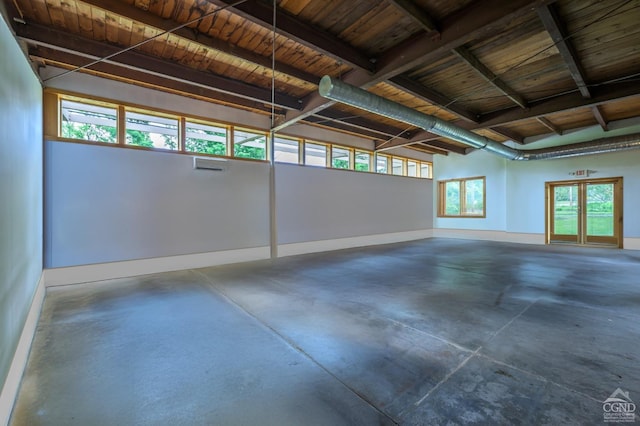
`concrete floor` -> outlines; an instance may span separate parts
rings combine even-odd
[[[318,254],[49,289],[11,425],[291,425],[456,424],[603,425],[603,401],[620,387],[640,406],[640,252],[560,246],[534,246],[458,240],[434,239]]]

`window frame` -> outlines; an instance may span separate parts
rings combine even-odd
[[[118,145],[118,129],[120,121],[120,112],[117,104],[114,104],[87,99],[74,97],[68,96],[70,97],[62,97],[58,100],[59,116],[56,125],[59,137],[66,140],[85,140],[91,143],[114,145]],[[64,127],[63,102],[69,102],[87,106],[90,107],[95,107],[114,110],[115,114],[115,139],[112,141],[102,141],[90,139],[79,139],[63,135],[65,125]]]
[[[330,168],[331,154],[331,144],[326,143],[313,140],[305,140],[303,144],[304,148],[303,153],[303,165],[313,167],[319,167]],[[325,151],[324,161],[324,165],[316,164],[311,164],[307,163],[307,145],[320,146],[324,147]]]
[[[232,158],[245,160],[260,161],[269,161],[271,155],[269,151],[270,142],[269,140],[270,136],[268,132],[247,127],[243,126],[230,126],[228,135],[229,143],[229,153]],[[259,158],[245,157],[236,155],[236,131],[253,134],[257,137],[265,137],[264,148],[259,148],[264,150],[264,158],[258,159]]]
[[[431,179],[434,177],[432,176],[433,170],[433,163],[431,162],[423,161],[419,161],[418,164],[418,177],[420,178],[427,179]],[[427,176],[423,176],[423,167],[426,165],[428,169]]]
[[[229,147],[230,143],[230,126],[225,124],[217,123],[200,119],[184,116],[186,117],[181,117],[180,125],[181,124],[180,130],[181,134],[181,151],[190,155],[207,155],[219,157],[230,157],[229,153],[230,153]],[[225,130],[225,155],[204,153],[204,152],[191,151],[187,149],[187,130],[190,123],[195,125],[215,127],[220,128]]]
[[[392,174],[392,156],[387,154],[383,154],[377,153],[375,155],[374,163],[374,167],[373,171],[376,173],[381,174]],[[386,165],[386,170],[384,171],[378,171],[378,162],[381,157],[385,159]]]
[[[175,115],[153,110],[134,107],[125,107],[122,120],[118,120],[118,124],[123,123],[123,138],[121,143],[125,146],[132,148],[143,148],[169,152],[183,152],[184,148],[184,140],[182,140],[183,128],[183,124],[180,116]],[[176,149],[153,146],[149,146],[149,147],[127,142],[127,135],[128,125],[127,114],[136,114],[161,119],[172,120],[176,121]],[[120,134],[120,128],[116,129]],[[152,134],[156,132],[148,132]]]
[[[354,150],[353,148],[336,144],[330,144],[330,152],[329,167],[333,169],[344,170],[349,170],[354,171]],[[339,150],[346,151],[348,156],[347,163],[348,163],[346,168],[342,167],[336,167],[334,163],[335,157],[334,159],[335,150]]]
[[[304,164],[304,140],[297,138],[289,136],[279,134],[275,134],[272,146],[273,146],[273,151],[272,153],[275,163],[284,164],[296,164],[300,165]],[[297,162],[289,161],[281,161],[276,158],[277,152],[275,148],[278,139],[281,139],[297,143],[297,152],[296,154],[297,158]]]
[[[354,159],[353,170],[357,172],[371,173],[375,173],[375,171],[372,166],[373,166],[375,155],[375,153],[371,151],[356,148],[353,155]],[[367,165],[368,170],[357,170],[357,157],[360,155],[367,155],[368,157]]]
[[[472,177],[461,178],[442,180],[438,181],[438,217],[447,218],[486,218],[486,176],[476,176]],[[466,181],[482,180],[482,196],[483,202],[481,214],[470,214],[466,213]],[[459,188],[459,214],[448,214],[446,207],[446,185],[453,182],[458,182]]]
[[[45,88],[43,100],[44,117],[43,121],[45,138],[60,141],[134,149],[166,152],[197,156],[207,156],[242,160],[268,162],[275,153],[275,145],[269,139],[273,136],[267,131],[239,124],[222,121],[202,116],[187,114],[146,105],[142,105],[57,89]],[[421,164],[427,164],[429,173],[432,174],[433,162],[407,157],[379,153],[374,150],[313,139],[309,139],[284,133],[276,137],[298,142],[298,165],[306,165],[306,147],[307,143],[325,146],[325,161],[323,165],[318,164],[312,166],[341,170],[419,178],[429,178],[433,176],[421,176]],[[108,108],[116,110],[116,142],[107,142],[62,136],[62,101],[68,101]],[[126,143],[127,127],[126,115],[129,112],[139,113],[177,121],[178,130],[177,139],[177,149],[152,146],[142,146]],[[222,128],[226,129],[226,148],[225,155],[192,151],[186,149],[187,139],[187,127],[191,124]],[[236,129],[266,136],[265,159],[241,157],[235,155],[234,133]],[[334,149],[349,151],[349,168],[333,167]],[[369,157],[368,170],[357,170],[356,165],[356,156],[363,154]],[[385,173],[378,172],[378,157],[386,158],[387,168]],[[417,166],[417,176],[408,176],[408,162],[415,162]],[[394,159],[402,163],[402,174],[393,174]],[[296,164],[292,162],[285,162],[289,164]]]

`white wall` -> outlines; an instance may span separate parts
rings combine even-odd
[[[527,161],[509,161],[485,152],[477,151],[465,156],[453,154],[446,156],[436,156],[434,160],[434,181],[483,175],[487,177],[487,219],[457,219],[435,218],[434,228],[446,230],[434,233],[438,235],[465,235],[451,230],[464,230],[469,235],[479,235],[472,232],[479,230],[491,232],[504,232],[526,238],[525,233],[539,236],[526,242],[544,243],[545,221],[545,182],[576,179],[569,173],[579,170],[587,169],[596,171],[591,177],[596,178],[617,177],[621,175],[624,179],[623,194],[624,208],[623,212],[625,247],[636,248],[636,242],[629,240],[640,237],[640,223],[636,213],[640,207],[640,149],[615,153],[582,156],[562,159]],[[544,138],[519,148],[525,150],[549,146],[555,144],[567,144],[632,133],[640,132],[640,125],[632,119],[610,124],[610,131],[604,132],[598,126],[572,132],[562,137],[555,136]]]
[[[629,238],[640,237],[640,221],[637,214],[640,208],[640,150],[553,160],[540,160],[529,162],[514,162],[508,164],[508,178],[507,191],[508,195],[507,214],[507,231],[519,233],[545,233],[544,208],[544,192],[545,182],[576,179],[568,173],[573,171],[587,169],[596,171],[591,178],[623,177],[623,203],[624,237]]]
[[[477,150],[465,156],[454,154],[446,156],[434,156],[434,181],[461,178],[485,176],[486,192],[485,209],[487,218],[445,218],[437,217],[437,187],[434,191],[434,228],[466,229],[471,230],[485,230],[504,231],[506,227],[506,211],[504,207],[507,201],[507,187],[506,159],[481,151]]]
[[[46,268],[59,267],[260,247],[269,245],[269,164],[228,159],[226,171],[193,170],[193,156],[111,147],[48,141],[46,145]]]
[[[49,278],[64,283],[69,275],[67,267],[222,252],[260,247],[268,249],[250,255],[267,257],[270,244],[269,163],[229,160],[229,170],[223,173],[192,170],[192,156],[142,150],[55,141],[47,141],[46,146],[46,216],[45,261]],[[425,237],[433,225],[432,180],[281,164],[275,167],[277,242],[281,245],[334,240],[334,246],[320,245],[304,248],[302,252]],[[268,130],[268,117],[122,83],[75,73],[47,81],[49,87]],[[300,124],[287,129],[286,134],[372,150],[374,141]],[[430,161],[432,156],[400,148],[392,153]],[[102,274],[102,269],[86,268],[74,280],[94,278]],[[62,71],[48,67],[43,72],[44,79]],[[299,248],[288,247],[281,255],[300,253]],[[198,259],[201,266],[211,256]],[[123,276],[122,268],[112,276]],[[157,263],[146,263],[155,268]]]
[[[40,84],[6,24],[4,19],[0,18],[0,98],[0,389],[2,393],[0,400],[0,424],[4,423],[5,411],[12,403],[17,384],[8,379],[9,370],[42,273],[42,92]]]
[[[276,195],[278,242],[282,244],[324,240],[431,229],[433,221],[432,209],[433,187],[431,180],[311,167],[286,164],[276,164]]]

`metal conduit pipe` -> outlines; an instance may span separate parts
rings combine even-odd
[[[319,85],[319,94],[323,97],[409,124],[419,127],[429,132],[449,138],[474,148],[481,149],[512,160],[533,160],[559,158],[591,154],[603,153],[640,148],[640,134],[636,134],[600,139],[592,141],[556,147],[531,150],[517,150],[503,144],[449,123],[436,117],[422,113],[413,109],[378,96],[367,91],[334,79],[329,76],[323,76]]]

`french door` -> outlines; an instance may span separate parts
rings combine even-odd
[[[547,219],[546,224],[546,235],[547,243],[566,243],[586,245],[608,245],[622,248],[622,178],[614,178],[553,182],[546,182]]]

